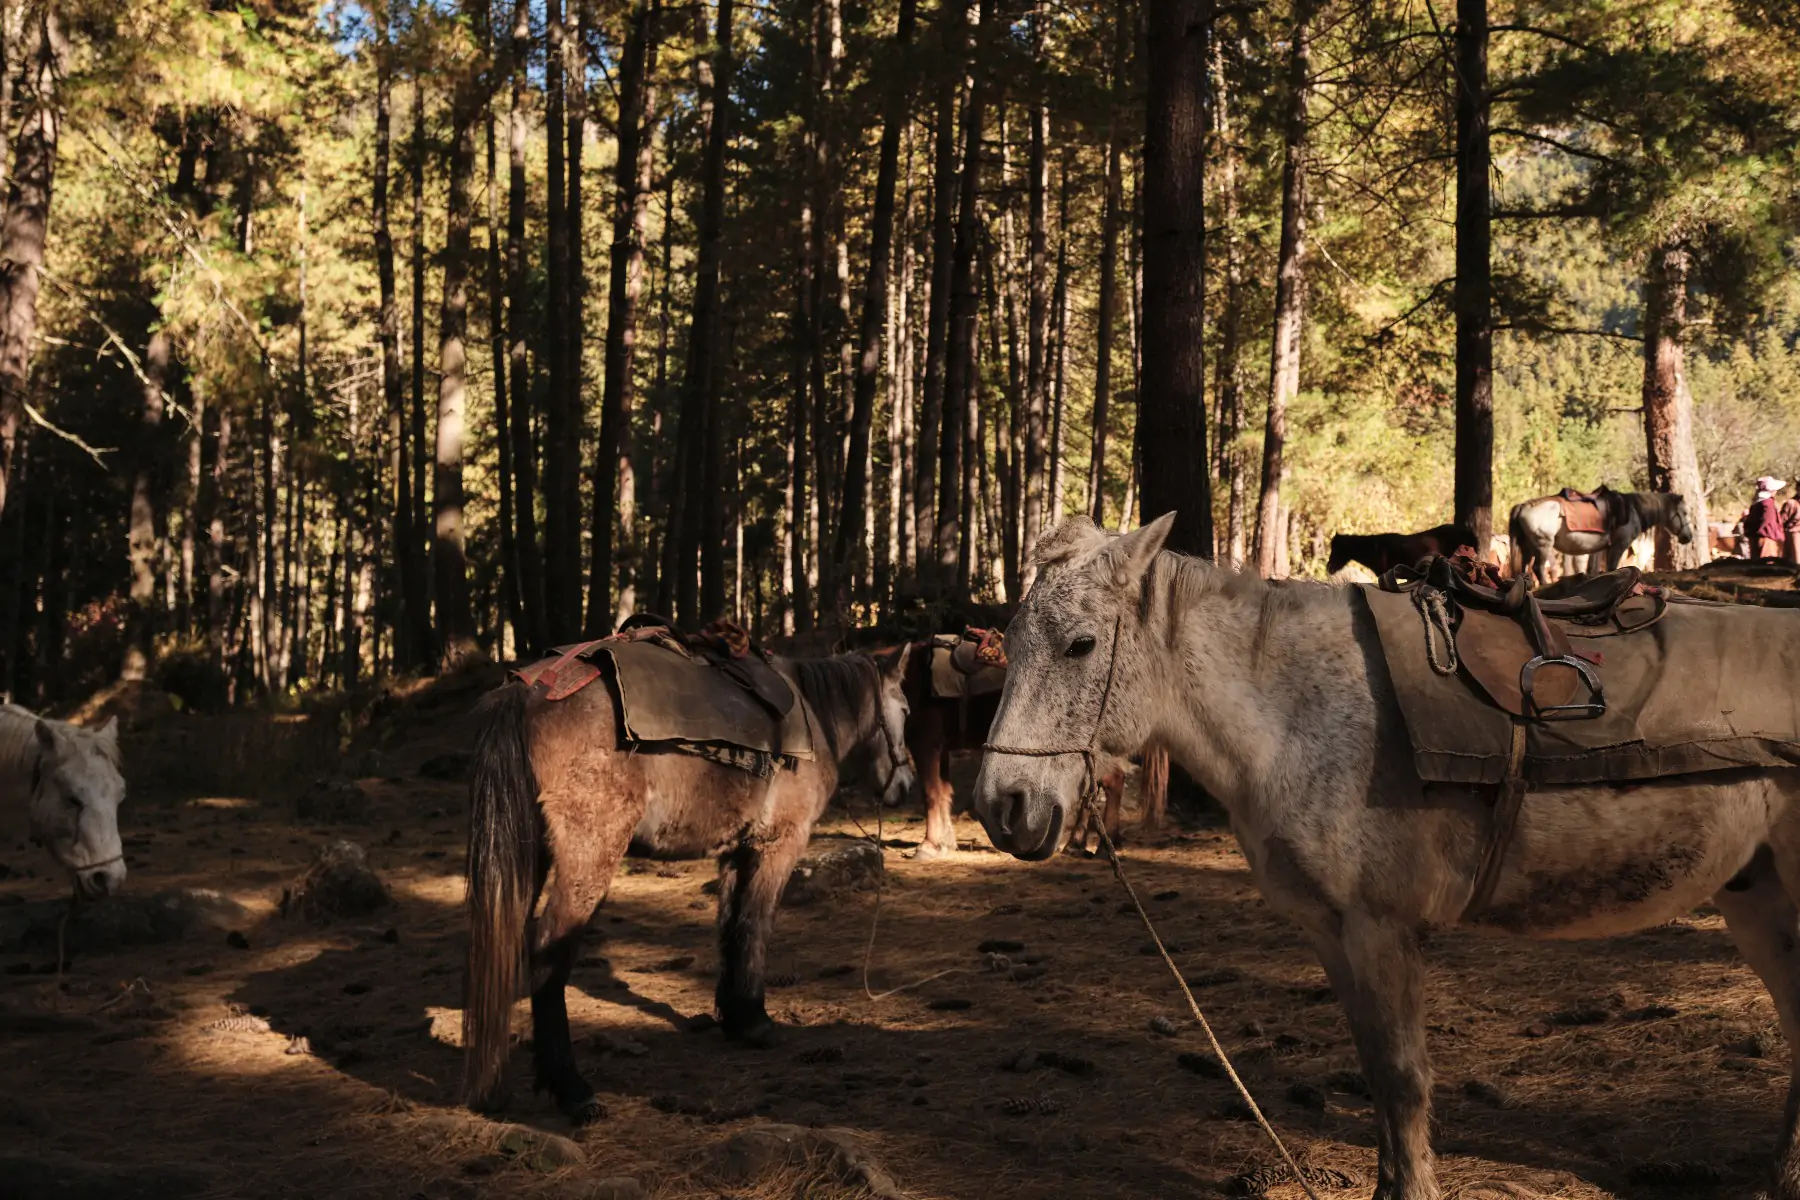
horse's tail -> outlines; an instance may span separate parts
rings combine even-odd
[[[1516,504],[1511,510],[1508,527],[1510,544],[1509,555],[1509,565],[1512,576],[1518,578],[1526,568],[1523,537],[1524,525],[1522,514],[1523,504]]]
[[[526,714],[526,687],[514,683],[495,692],[484,701],[485,719],[477,741],[472,771],[467,877],[469,928],[462,1035],[464,1046],[463,1100],[472,1107],[488,1107],[502,1099],[505,1062],[510,1048],[511,1012],[526,971],[526,931],[536,890],[540,841],[536,783],[531,764]]]

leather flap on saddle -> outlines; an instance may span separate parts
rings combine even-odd
[[[1536,672],[1532,684],[1532,704],[1523,695],[1521,673],[1525,665],[1538,653],[1524,627],[1508,616],[1467,608],[1462,614],[1456,633],[1456,647],[1463,669],[1497,706],[1518,717],[1534,717],[1541,708],[1570,704],[1584,688],[1575,668],[1548,662]],[[1552,649],[1563,655],[1569,653],[1565,639],[1559,650],[1554,639],[1562,637],[1560,629],[1552,623]]]
[[[610,659],[626,737],[634,742],[721,743],[776,755],[807,759],[815,757],[805,706],[797,703],[791,683],[760,657],[752,655],[725,660],[724,666],[646,641],[609,640],[595,645]]]
[[[1006,673],[1004,666],[995,666],[981,659],[981,643],[956,635],[936,635],[932,638],[930,653],[930,672],[932,695],[941,698],[961,698],[997,693],[1004,688]]]

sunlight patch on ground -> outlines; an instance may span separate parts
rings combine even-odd
[[[186,802],[185,807],[206,810],[247,810],[261,807],[261,802],[242,797],[197,797]]]

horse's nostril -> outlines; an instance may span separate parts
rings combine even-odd
[[[111,886],[111,877],[104,871],[94,871],[88,877],[89,884],[94,891],[102,895],[109,893]]]
[[[1010,833],[1022,828],[1026,823],[1026,808],[1027,800],[1024,791],[1013,790],[1006,793],[1002,810],[1002,829]]]

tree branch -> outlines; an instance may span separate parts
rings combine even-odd
[[[1553,325],[1539,322],[1524,321],[1495,324],[1494,329],[1538,335],[1559,335],[1592,336],[1641,343],[1643,336],[1603,329]]]
[[[1506,126],[1493,126],[1490,132],[1494,135],[1509,135],[1546,145],[1570,155],[1611,165],[1617,165],[1618,161],[1610,156],[1576,147],[1557,139],[1530,131]]]

